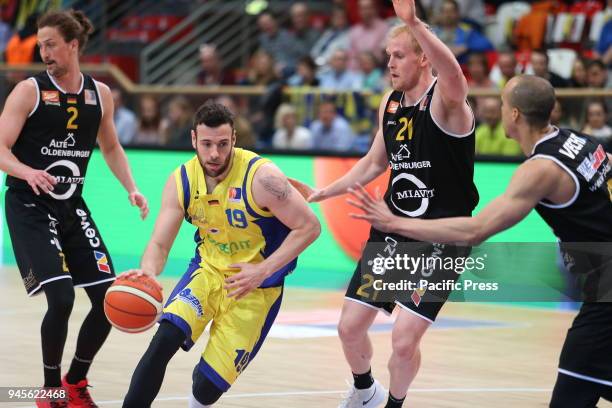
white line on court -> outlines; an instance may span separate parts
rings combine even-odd
[[[501,393],[510,393],[515,392],[534,393],[551,392],[552,388],[524,388],[518,387],[516,388],[423,388],[421,389],[417,388],[409,390],[410,393]],[[269,397],[304,396],[332,394],[341,394],[346,393],[346,390],[335,390],[303,391],[297,390],[295,391],[273,392],[251,393],[232,394],[224,395],[222,399],[256,398]],[[155,398],[155,401],[177,401],[188,400],[188,396],[164,396]],[[121,404],[123,400],[110,400],[108,401],[101,401],[95,402],[99,405],[110,405]]]

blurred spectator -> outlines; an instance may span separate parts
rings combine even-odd
[[[607,67],[612,64],[612,19],[610,19],[604,26],[601,32],[600,37],[596,45],[595,51],[597,55]]]
[[[605,64],[600,60],[591,60],[587,65],[587,86],[594,88],[604,88],[612,86],[608,82],[608,73]]]
[[[503,128],[501,121],[501,102],[500,98],[489,97],[483,99],[481,108],[482,118],[482,122],[476,129],[476,153],[484,155],[521,156],[522,152],[518,143],[514,140],[507,137]]]
[[[489,40],[473,28],[467,24],[460,22],[459,6],[455,0],[444,0],[440,9],[439,24],[433,27],[434,32],[451,50],[461,65],[465,63],[470,52],[481,52],[490,51],[494,49]]]
[[[347,151],[352,145],[354,136],[351,127],[347,120],[337,114],[336,107],[334,103],[330,101],[325,101],[320,104],[318,112],[319,112],[318,119],[312,123],[310,128],[313,137],[315,149],[339,151]]]
[[[564,113],[563,106],[557,98],[556,100],[553,109],[551,113],[550,121],[552,125],[559,127],[570,127],[567,121],[568,118],[564,118]]]
[[[249,119],[257,138],[257,142],[264,146],[269,144],[274,133],[274,116],[277,109],[281,102],[282,96],[282,89],[283,83],[278,77],[274,68],[274,62],[271,55],[261,49],[252,56],[252,69],[248,80],[243,84],[250,85],[260,85],[266,88],[265,92],[261,95],[249,98]]]
[[[483,0],[456,0],[459,7],[459,13],[465,22],[472,24],[479,28],[484,27],[486,21],[485,6]],[[433,18],[430,20],[435,20],[435,16],[440,16],[444,0],[422,0],[421,2],[428,12],[427,14]],[[435,23],[435,21],[430,22]]]
[[[325,64],[337,49],[349,49],[348,22],[344,8],[334,6],[331,16],[330,25],[323,33],[312,47],[311,52],[311,56],[315,61],[317,65],[321,66]]]
[[[135,138],[138,126],[136,115],[129,109],[124,106],[122,91],[118,88],[112,88],[112,94],[114,105],[114,114],[113,118],[119,140],[122,145],[126,145],[131,144],[134,139]]]
[[[569,86],[568,81],[563,78],[555,73],[549,70],[549,58],[546,50],[539,49],[535,50],[532,50],[530,57],[531,70],[532,70],[534,75],[545,79],[549,81],[551,85],[555,88],[563,88]]]
[[[587,86],[586,63],[584,59],[585,58],[577,57],[573,64],[571,77],[569,81],[570,87],[579,88]]]
[[[292,33],[278,27],[278,23],[271,13],[265,12],[258,17],[258,26],[261,32],[259,36],[259,47],[271,55],[273,59],[278,65],[278,71],[287,74],[292,73],[298,58],[300,50],[296,50],[294,45],[295,39]]]
[[[495,88],[495,85],[489,77],[489,69],[486,55],[482,53],[473,53],[468,58],[467,66],[468,72],[468,85],[472,88]]]
[[[161,121],[161,133],[165,145],[178,148],[192,148],[191,136],[192,120],[192,107],[189,101],[183,96],[175,96],[169,101],[167,116]]]
[[[310,56],[305,56],[300,59],[297,68],[297,72],[289,78],[287,82],[289,86],[310,86],[315,87],[319,86],[320,81],[316,76],[316,64]]]
[[[247,148],[251,148],[255,146],[256,142],[252,127],[248,121],[240,111],[236,103],[232,97],[225,95],[216,98],[216,102],[221,104],[227,107],[233,115],[234,127],[236,134],[236,147]]]
[[[336,50],[329,61],[329,69],[320,74],[319,78],[320,82],[320,87],[325,89],[339,91],[350,91],[359,90],[362,82],[362,76],[358,73],[349,69],[348,68],[348,53],[343,50]]]
[[[509,51],[499,53],[497,64],[492,69],[490,75],[491,81],[501,90],[509,80],[516,75],[521,73],[522,69],[519,65],[514,52]]]
[[[257,86],[255,85],[265,86],[272,82],[277,80],[278,76],[275,70],[273,56],[264,50],[263,49],[256,52],[252,55],[249,63],[249,67],[246,78],[240,82],[240,85],[244,85]]]
[[[161,129],[160,131],[161,118],[159,104],[156,98],[151,95],[145,95],[140,98],[139,105],[139,122],[137,131],[132,143],[134,145],[161,145]]]
[[[312,134],[309,129],[298,125],[297,113],[295,107],[289,104],[281,104],[275,115],[275,119],[276,131],[273,137],[272,146],[277,149],[311,149],[313,144]]]
[[[211,86],[214,85],[231,85],[235,84],[235,80],[231,74],[231,71],[224,69],[215,46],[211,44],[202,44],[199,48],[199,57],[201,66],[201,70],[198,74],[197,81],[199,85]]]
[[[380,92],[384,89],[383,73],[379,66],[376,56],[371,51],[364,51],[359,54],[359,65],[362,76],[362,80],[361,89],[365,91]]]
[[[293,46],[299,57],[307,56],[317,40],[320,36],[320,32],[310,25],[310,12],[306,3],[298,2],[291,5],[290,12],[292,29],[292,33],[294,37],[294,42]]]
[[[596,138],[604,147],[608,152],[612,152],[612,128],[606,124],[606,118],[608,113],[606,105],[602,100],[593,100],[587,103],[586,120],[586,125],[581,131]]]
[[[5,56],[7,65],[27,64],[35,62],[42,62],[40,55],[39,48],[37,44],[37,24],[38,14],[33,12],[27,19],[23,28],[14,33],[6,45],[5,52]]]
[[[380,59],[383,55],[386,37],[389,27],[386,22],[379,17],[377,6],[375,0],[359,0],[358,5],[359,14],[361,18],[361,22],[353,26],[349,31],[349,67],[352,69],[358,69],[358,56],[360,52],[367,51],[371,51]]]

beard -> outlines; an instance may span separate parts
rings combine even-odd
[[[205,175],[212,177],[217,177],[225,172],[229,166],[233,153],[233,148],[232,150],[223,163],[213,162],[204,162],[198,153],[197,157],[204,171]],[[206,167],[206,164],[221,164],[219,168],[215,170],[212,170]]]
[[[51,66],[47,68],[47,70],[52,77],[57,78],[64,76],[67,72],[67,68],[65,67],[60,67],[55,61]]]

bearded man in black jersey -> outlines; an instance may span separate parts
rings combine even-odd
[[[518,167],[504,194],[495,199],[474,217],[457,217],[434,220],[407,219],[394,216],[382,199],[373,197],[360,186],[356,186],[354,205],[363,210],[365,214],[353,214],[355,218],[368,220],[377,230],[396,233],[417,240],[475,245],[521,221],[534,208],[559,239],[561,250],[571,256],[575,254],[577,244],[612,243],[612,158],[593,137],[567,129],[558,129],[550,124],[550,114],[555,104],[555,91],[547,80],[533,76],[519,76],[510,80],[502,92],[502,120],[507,135],[518,141],[527,160]],[[577,268],[584,282],[583,295],[584,302],[568,333],[560,356],[557,380],[550,404],[550,408],[594,408],[601,397],[612,401],[612,293],[612,252],[604,248],[603,255],[587,254],[587,267]]]
[[[391,174],[384,204],[398,217],[427,219],[457,216],[470,216],[478,201],[478,194],[473,182],[475,140],[474,131],[474,116],[466,101],[468,90],[467,82],[451,50],[434,35],[423,22],[416,17],[414,0],[393,0],[396,15],[405,23],[390,32],[386,49],[393,90],[384,96],[379,109],[379,128],[369,152],[344,176],[321,190],[311,191],[308,201],[315,202],[346,193],[357,183],[364,185],[391,168]],[[386,407],[397,408],[402,406],[408,388],[417,373],[420,363],[419,343],[423,335],[432,323],[450,294],[449,290],[411,293],[405,299],[385,302],[367,301],[359,294],[362,276],[360,259],[347,291],[338,329],[345,356],[353,374],[354,382],[340,407],[370,408],[379,406],[385,399],[385,391],[381,384],[373,378],[370,367],[373,353],[368,331],[378,312],[390,313],[397,305],[400,309],[392,331],[392,355],[389,361],[390,387]],[[368,242],[395,244],[414,240],[372,228]],[[458,249],[451,246],[429,243],[427,253],[437,252],[449,256],[457,256]],[[456,280],[458,275],[447,277]]]
[[[45,292],[48,308],[42,322],[41,332],[45,387],[66,387],[69,401],[37,401],[38,407],[96,407],[88,392],[86,375],[94,357],[108,336],[111,327],[104,314],[103,303],[105,292],[115,278],[112,262],[99,232],[81,195],[88,163],[97,140],[106,163],[126,190],[131,204],[139,207],[143,220],[148,212],[147,200],[137,189],[124,152],[118,141],[113,121],[113,102],[109,87],[80,72],[78,59],[93,28],[90,21],[80,11],[47,12],[38,22],[37,40],[46,71],[18,83],[7,99],[0,120],[0,170],[8,174],[5,204],[7,222],[17,263],[28,295]],[[61,377],[61,360],[67,333],[68,321],[73,305],[76,287],[83,287],[92,303],[92,307],[79,332],[74,358],[65,377]]]

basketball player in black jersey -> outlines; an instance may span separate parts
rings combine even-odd
[[[130,203],[139,207],[142,219],[148,214],[147,201],[136,187],[124,152],[118,141],[113,121],[113,104],[110,91],[107,86],[80,72],[78,59],[92,30],[91,22],[79,11],[48,12],[38,22],[38,42],[42,59],[47,66],[46,71],[20,82],[8,97],[0,119],[0,169],[8,174],[5,204],[7,222],[17,263],[28,295],[45,292],[48,305],[41,329],[45,387],[67,387],[70,399],[69,403],[42,401],[37,402],[39,407],[57,406],[95,406],[87,390],[86,374],[94,357],[108,336],[111,327],[102,311],[105,291],[115,278],[112,262],[99,232],[81,195],[88,163],[97,140],[109,167],[127,191]],[[79,332],[74,358],[65,377],[61,378],[61,361],[67,333],[68,320],[73,306],[75,287],[83,287],[91,301],[92,307]]]
[[[435,220],[403,219],[392,214],[383,200],[372,197],[359,185],[354,192],[359,201],[353,203],[365,213],[352,216],[369,221],[375,228],[419,240],[439,242],[477,244],[519,222],[534,208],[558,237],[562,251],[573,243],[612,242],[612,156],[604,152],[602,145],[589,136],[570,130],[556,128],[550,125],[549,118],[555,102],[554,90],[548,81],[534,76],[519,76],[509,81],[502,93],[502,120],[507,135],[518,141],[528,159],[518,168],[504,194],[494,200],[474,217],[460,217]],[[593,408],[601,397],[612,401],[612,309],[610,280],[612,255],[599,261],[588,275],[583,289],[585,300],[567,335],[559,362],[559,371],[550,406],[554,408]],[[600,284],[594,287],[588,281]]]
[[[473,114],[466,101],[468,86],[460,67],[451,51],[416,17],[414,0],[393,0],[395,11],[404,24],[391,30],[386,48],[393,91],[384,96],[379,109],[379,128],[369,152],[343,177],[323,189],[312,192],[308,201],[315,202],[346,193],[357,183],[364,185],[383,173],[390,165],[391,175],[385,201],[395,216],[410,218],[437,218],[455,216],[470,216],[478,201],[478,193],[473,183],[474,149],[475,143]],[[357,266],[347,292],[338,329],[345,356],[354,376],[354,384],[340,407],[378,407],[385,400],[385,390],[372,376],[370,366],[373,350],[368,335],[368,330],[379,311],[390,313],[396,305],[401,308],[392,331],[392,355],[389,362],[390,386],[387,408],[401,407],[408,388],[415,376],[420,364],[419,344],[422,336],[435,319],[449,293],[422,293],[409,302],[362,302],[357,290],[361,283],[360,262]],[[392,246],[409,239],[372,228],[368,242],[388,243]],[[436,244],[431,246],[431,250],[439,250],[449,255],[455,252],[455,248]],[[440,300],[433,302],[429,295]],[[438,73],[433,76],[432,67]]]

